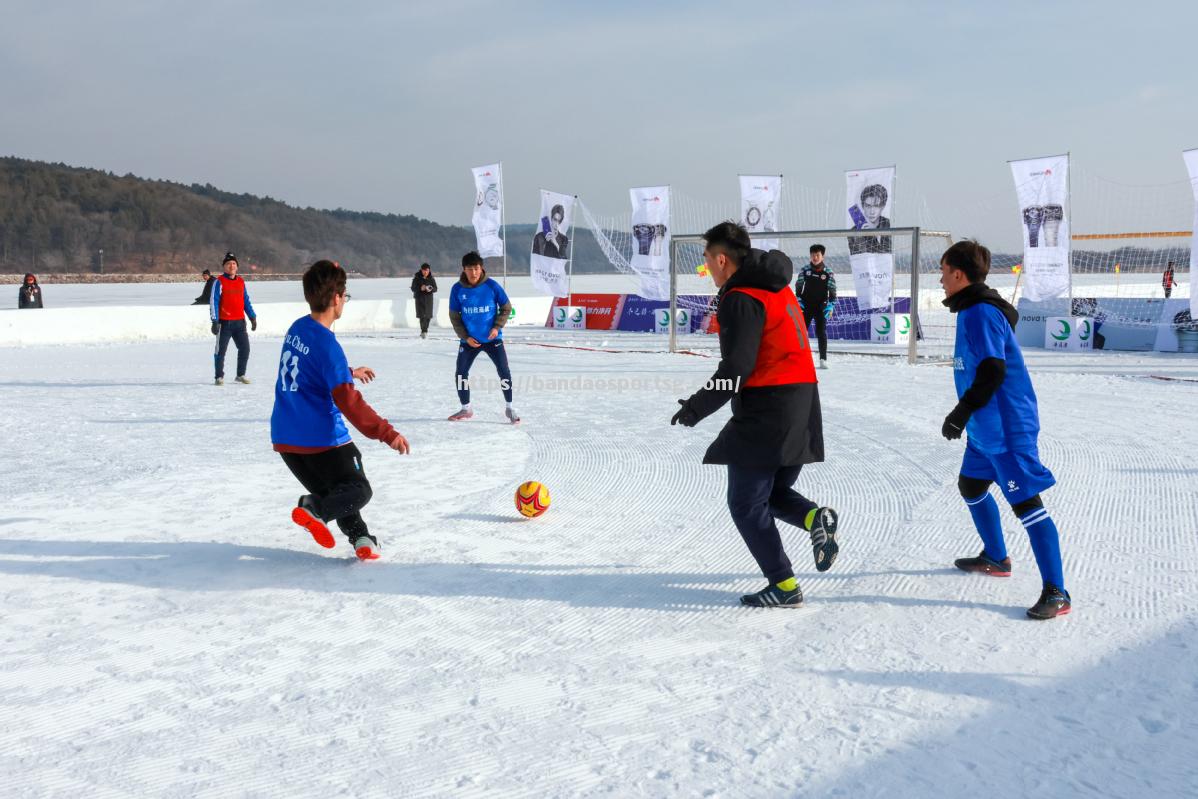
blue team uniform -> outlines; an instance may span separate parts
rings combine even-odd
[[[968,442],[960,473],[968,477],[996,481],[1011,504],[1016,504],[1032,497],[1055,484],[1055,477],[1039,461],[1037,443],[1039,421],[1036,397],[1013,329],[1000,309],[988,303],[978,303],[958,312],[954,353],[954,379],[958,397],[962,397],[973,383],[978,365],[985,359],[996,358],[1006,361],[1006,375],[995,394],[986,405],[972,414],[966,426]]]
[[[332,397],[333,389],[340,385],[353,382],[353,376],[343,349],[332,332],[308,315],[293,322],[285,337],[279,362],[275,390],[275,401],[271,419],[272,444],[299,447],[337,447],[349,442],[351,438],[344,420]]]
[[[470,336],[483,343],[487,342],[497,314],[502,306],[510,302],[507,294],[498,282],[488,277],[475,286],[468,287],[459,282],[455,283],[450,291],[449,311],[460,313],[462,322]],[[502,339],[503,331],[500,327],[497,339]]]

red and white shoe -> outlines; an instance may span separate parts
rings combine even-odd
[[[448,417],[448,421],[461,421],[471,419],[474,415],[471,409],[467,408],[464,408]]]
[[[520,417],[512,407],[507,407],[505,410],[505,416],[512,425],[519,425],[521,422]]]
[[[315,504],[311,495],[303,495],[298,500],[297,507],[293,509],[291,516],[293,522],[306,529],[319,546],[328,549],[335,547],[335,539],[316,511]]]
[[[381,553],[377,542],[369,536],[360,536],[353,543],[355,554],[359,560],[365,561],[376,560],[380,558]]]

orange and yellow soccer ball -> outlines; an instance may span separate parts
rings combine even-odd
[[[528,481],[519,486],[515,494],[515,504],[518,511],[524,516],[530,518],[538,517],[547,511],[551,501],[548,489],[541,483],[534,481]]]

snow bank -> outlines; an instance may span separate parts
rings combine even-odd
[[[51,308],[34,311],[0,310],[0,346],[54,344],[123,343],[156,340],[188,340],[211,336],[207,306],[123,306]],[[367,332],[418,327],[414,300],[350,300],[335,329],[339,332]],[[255,309],[258,315],[258,334],[282,336],[295,319],[310,312],[303,302],[257,303]],[[552,297],[513,297],[516,316],[509,324],[543,326],[548,317]],[[433,322],[437,327],[449,328],[448,302],[440,302]]]

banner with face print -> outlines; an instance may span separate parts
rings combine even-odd
[[[502,257],[504,253],[504,240],[499,236],[503,225],[503,194],[501,164],[494,164],[472,168],[476,191],[476,196],[472,219],[476,234],[478,252],[483,257]]]
[[[1024,298],[1033,302],[1069,297],[1071,293],[1071,240],[1068,213],[1068,155],[1022,160],[1010,162],[1018,198],[1023,232],[1024,250],[1023,270]]]
[[[629,191],[632,205],[632,225],[633,247],[630,265],[640,278],[640,296],[650,299],[661,300],[669,298],[670,237],[669,204],[669,186],[634,188]]]
[[[541,212],[533,242],[530,260],[530,272],[534,287],[543,293],[565,298],[570,293],[567,272],[571,249],[570,231],[573,217],[574,196],[541,190]]]
[[[776,249],[779,245],[779,239],[761,237],[762,233],[778,231],[779,207],[782,184],[782,176],[749,176],[739,175],[741,195],[741,222],[749,232],[754,247],[765,250]]]
[[[1198,234],[1198,148],[1182,152],[1187,168],[1193,192],[1195,202],[1194,223],[1193,231]],[[1191,237],[1191,250],[1189,274],[1191,282],[1190,291],[1190,311],[1191,319],[1198,320],[1198,292],[1192,284],[1195,268],[1198,264],[1198,235]]]
[[[846,227],[864,231],[890,229],[893,216],[896,167],[891,166],[864,170],[851,170],[846,172]],[[889,307],[892,292],[894,275],[893,242],[891,236],[864,235],[849,237],[848,242],[850,261],[859,307],[865,309]]]

